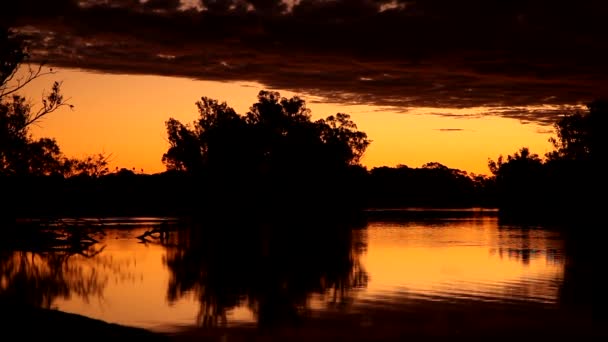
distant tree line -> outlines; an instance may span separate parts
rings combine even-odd
[[[429,162],[418,168],[413,168],[403,165],[395,167],[377,167],[370,170],[365,182],[367,207],[376,208],[432,207],[439,207],[450,208],[479,206],[482,207],[492,207],[494,202],[490,178],[483,175],[470,174],[465,171],[450,168],[437,162]]]

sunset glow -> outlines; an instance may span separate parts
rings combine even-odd
[[[42,340],[123,339],[130,341],[391,341],[440,339],[571,340],[608,340],[608,292],[598,282],[605,270],[603,213],[608,117],[608,63],[607,32],[608,3],[596,0],[554,1],[455,0],[5,0],[0,11],[0,187],[4,199],[0,215],[0,312],[3,324],[0,339]]]
[[[194,103],[204,96],[226,102],[240,114],[245,114],[260,90],[269,89],[258,83],[202,81],[174,77],[100,74],[71,69],[55,68],[56,74],[43,77],[32,83],[25,94],[36,106],[41,95],[55,80],[63,82],[62,89],[74,109],[64,109],[49,116],[34,129],[36,136],[55,137],[66,155],[78,157],[102,152],[111,155],[110,169],[125,168],[147,173],[161,172],[166,170],[160,159],[168,147],[164,122],[172,116],[185,124],[194,121],[198,115]],[[361,162],[369,169],[381,166],[395,166],[401,164],[411,167],[419,167],[428,162],[439,162],[449,167],[478,174],[488,174],[487,160],[512,153],[525,145],[540,156],[552,149],[548,139],[553,135],[551,127],[493,115],[486,115],[489,110],[483,107],[459,109],[439,108],[413,108],[407,111],[399,108],[320,102],[319,98],[274,88],[284,97],[299,96],[307,100],[307,105],[312,111],[313,118],[321,118],[341,112],[350,114],[360,130],[367,133],[372,142]]]

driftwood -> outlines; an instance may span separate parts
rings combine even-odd
[[[9,227],[3,231],[4,237],[0,243],[0,249],[41,253],[52,252],[58,252],[71,255],[78,254],[87,257],[92,257],[100,253],[105,248],[95,249],[93,246],[99,243],[97,235],[105,235],[102,223],[92,222],[87,220],[71,219],[41,219],[39,220],[24,220],[16,222],[13,226]]]
[[[165,244],[168,240],[169,236],[170,228],[169,224],[165,221],[160,224],[160,225],[148,230],[142,234],[136,237],[143,243],[148,243],[153,242],[147,238],[158,239],[161,244]]]

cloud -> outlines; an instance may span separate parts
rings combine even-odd
[[[438,128],[440,129],[435,129],[442,132],[456,132],[463,131],[466,129],[458,128]]]
[[[608,39],[608,31],[603,29],[603,20],[608,12],[608,5],[603,2],[586,0],[563,4],[545,0],[528,1],[470,0],[450,1],[428,0],[409,1],[395,0],[203,0],[194,4],[167,0],[94,0],[42,2],[31,0],[7,1],[12,16],[4,19],[30,39],[34,60],[48,60],[52,65],[114,73],[132,73],[167,75],[209,80],[258,82],[272,88],[289,90],[335,102],[376,105],[404,109],[419,107],[450,108],[488,107],[488,114],[547,124],[555,121],[556,115],[608,94],[608,46],[602,43]]]

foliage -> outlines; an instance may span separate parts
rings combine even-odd
[[[513,154],[507,156],[506,161],[502,155],[499,156],[496,161],[489,159],[488,166],[493,175],[499,178],[511,172],[526,173],[530,172],[534,169],[538,169],[542,166],[543,162],[537,154],[531,153],[527,147],[522,147],[521,149]]]
[[[368,206],[376,208],[388,207],[392,208],[407,207],[458,207],[485,206],[490,204],[491,197],[485,193],[488,186],[488,181],[487,177],[468,173],[464,171],[450,168],[437,162],[429,162],[418,168],[411,168],[402,164],[395,167],[374,167],[369,174],[367,183],[368,189]]]
[[[37,67],[33,67],[29,64],[23,66],[29,56],[25,44],[8,29],[0,28],[0,175],[8,176],[13,175],[31,175],[38,176],[57,175],[68,176],[78,174],[97,176],[107,173],[107,162],[108,156],[102,155],[88,157],[84,159],[72,159],[64,156],[55,140],[51,138],[33,138],[29,130],[31,126],[38,123],[48,115],[63,107],[73,107],[60,91],[61,83],[54,82],[49,93],[42,96],[41,104],[37,109],[25,98],[17,93],[34,80],[45,75],[54,74],[52,69],[45,71],[42,63]],[[24,71],[22,75],[17,71]]]
[[[495,161],[490,160],[488,165],[493,175],[500,207],[511,216],[567,218],[579,218],[595,219],[601,211],[599,208],[600,204],[596,199],[602,197],[605,186],[605,178],[602,174],[603,164],[607,156],[607,140],[603,137],[608,115],[608,104],[606,100],[598,99],[587,105],[588,113],[578,112],[562,116],[554,125],[557,137],[549,139],[555,149],[546,155],[546,160],[524,148],[505,159],[501,156]]]
[[[554,124],[558,137],[550,139],[555,149],[547,155],[549,160],[576,160],[581,161],[590,160],[599,161],[606,158],[606,139],[602,137],[608,120],[608,100],[598,99],[587,105],[588,113],[577,112],[563,117]]]
[[[244,115],[239,115],[225,103],[205,97],[196,103],[200,117],[191,126],[185,125],[174,119],[169,119],[166,124],[170,147],[163,157],[163,162],[169,170],[178,170],[196,173],[205,170],[220,170],[224,172],[245,171],[257,174],[282,173],[300,173],[305,170],[314,173],[339,169],[359,164],[361,158],[370,142],[365,133],[359,131],[349,115],[342,113],[315,121],[311,121],[311,114],[304,101],[298,97],[282,98],[278,92],[261,91],[258,96],[258,102],[252,105],[249,112]]]

